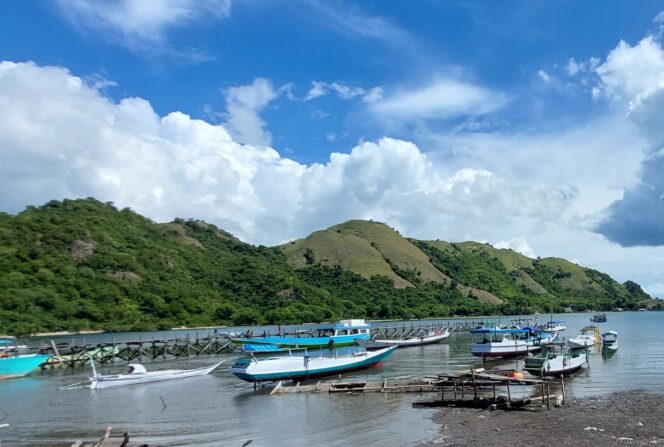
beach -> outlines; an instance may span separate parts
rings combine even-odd
[[[639,446],[664,445],[664,395],[637,390],[608,394],[603,396],[573,400],[560,408],[544,409],[536,411],[513,411],[448,408],[436,410],[432,417],[441,427],[440,435],[433,441],[421,444],[421,447],[448,446],[483,446],[520,445],[543,446],[547,445],[584,447],[599,446]]]

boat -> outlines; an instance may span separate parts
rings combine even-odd
[[[290,353],[294,351],[303,351],[307,348],[282,348],[272,344],[242,344],[242,351],[246,353],[257,354],[269,354],[286,353]]]
[[[282,380],[305,380],[330,375],[369,368],[377,365],[388,359],[398,346],[391,346],[375,350],[366,350],[345,355],[336,355],[332,357],[322,356],[323,350],[320,356],[310,356],[306,354],[302,356],[285,356],[260,359],[253,357],[240,359],[230,368],[230,372],[241,379],[250,382],[266,382]]]
[[[371,336],[370,333],[370,324],[366,323],[364,319],[352,319],[348,320],[342,320],[335,324],[327,326],[323,326],[309,332],[299,333],[294,336],[279,335],[273,336],[267,334],[263,336],[253,336],[250,330],[244,337],[231,338],[232,342],[238,344],[270,344],[279,347],[313,348],[336,347],[355,345],[358,340],[369,340]]]
[[[591,322],[607,322],[607,317],[606,313],[605,313],[601,312],[603,313],[598,313],[594,314],[592,318],[591,317]]]
[[[522,355],[540,350],[542,345],[553,341],[557,335],[548,332],[516,327],[518,328],[501,329],[497,328],[480,328],[470,331],[473,337],[472,350],[472,355],[484,358],[491,357],[506,357]]]
[[[378,339],[373,341],[378,345],[404,347],[408,347],[421,346],[440,342],[449,337],[450,333],[446,330],[442,331],[432,331],[422,332],[416,336],[403,339]]]
[[[611,354],[616,352],[618,348],[618,332],[611,330],[601,335],[602,341],[602,352],[605,354]]]
[[[588,357],[587,353],[575,353],[566,348],[565,343],[559,342],[555,343],[549,343],[543,346],[541,353],[533,357],[526,358],[524,369],[534,375],[539,376],[558,376],[571,373],[581,368],[588,361]]]
[[[5,379],[22,377],[26,375],[46,361],[51,355],[39,354],[13,355],[4,352],[0,357],[0,380]]]
[[[0,337],[0,354],[11,352],[16,352],[25,350],[29,349],[27,345],[17,343],[15,338],[10,336],[6,336],[4,337]]]
[[[565,320],[552,320],[538,327],[543,331],[553,333],[558,333],[566,330]]]
[[[102,375],[98,374],[92,360],[93,376],[89,378],[90,382],[89,389],[100,389],[121,386],[156,382],[186,378],[205,375],[211,372],[225,361],[219,362],[213,365],[194,369],[184,370],[169,370],[147,371],[143,365],[139,364],[128,364],[129,370],[126,374],[106,375]]]
[[[592,325],[584,327],[580,330],[580,334],[578,336],[570,338],[567,341],[568,345],[573,349],[579,349],[586,348],[599,344],[600,340],[599,327]]]

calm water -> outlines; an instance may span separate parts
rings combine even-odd
[[[63,390],[57,388],[69,384],[85,381],[90,372],[83,369],[39,372],[22,379],[0,381],[0,418],[7,415],[3,422],[12,425],[0,432],[3,447],[10,445],[71,445],[65,441],[98,438],[107,425],[131,434],[132,441],[166,446],[207,445],[239,446],[252,439],[252,446],[373,445],[389,446],[408,445],[436,437],[439,427],[430,421],[431,410],[413,409],[410,403],[433,395],[379,395],[336,396],[304,394],[271,396],[254,392],[252,385],[235,378],[226,369],[236,356],[227,356],[227,365],[208,376],[179,381],[95,391],[83,388]],[[636,313],[608,313],[608,322],[599,324],[603,331],[618,330],[620,349],[611,359],[603,359],[599,350],[592,352],[589,366],[566,382],[569,397],[582,397],[632,388],[644,388],[664,393],[664,339],[660,335],[664,320],[664,313],[640,312]],[[388,363],[382,367],[347,375],[346,379],[379,380],[383,378],[414,377],[466,368],[477,360],[470,355],[470,335],[456,334],[443,344],[397,350]],[[204,357],[182,360],[147,362],[148,369],[187,368],[213,363],[218,357]],[[589,313],[560,316],[567,321],[566,337],[577,334],[579,328],[589,323]],[[125,368],[120,364],[101,368],[104,373],[120,372]],[[86,336],[88,342],[121,335]],[[495,365],[502,368],[517,366],[514,361]],[[155,338],[174,338],[173,334],[155,334]],[[160,396],[166,401],[168,407],[163,407]]]

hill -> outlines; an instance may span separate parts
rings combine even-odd
[[[30,207],[14,216],[0,212],[0,332],[22,334],[39,331],[95,329],[116,330],[144,330],[182,326],[329,321],[344,317],[394,318],[557,311],[565,307],[607,309],[617,307],[634,308],[649,298],[634,282],[619,284],[606,275],[556,258],[532,260],[514,252],[472,242],[456,244],[404,238],[384,223],[349,221],[279,247],[253,246],[210,224],[201,221],[180,219],[160,225],[128,209],[118,210],[112,204],[86,199],[52,201],[40,207]]]

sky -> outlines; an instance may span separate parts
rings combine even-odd
[[[353,218],[383,221],[410,237],[453,241],[476,240],[532,256],[558,256],[609,273],[620,281],[635,280],[654,296],[664,297],[664,5],[661,1],[556,1],[419,1],[416,8],[408,1],[110,0],[8,0],[0,3],[0,211],[14,214],[53,199],[91,197],[128,207],[161,223],[177,217],[207,220],[254,244],[275,245]]]

